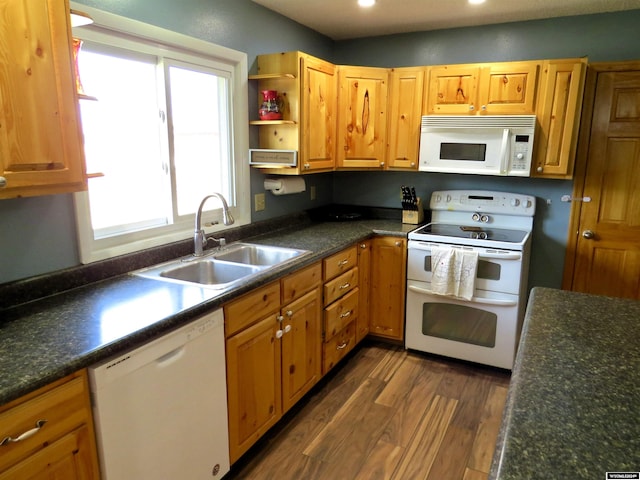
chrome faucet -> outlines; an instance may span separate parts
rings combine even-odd
[[[202,229],[201,220],[202,212],[204,205],[209,198],[216,197],[221,201],[223,210],[223,221],[224,225],[230,225],[234,223],[234,220],[229,210],[228,204],[223,196],[217,192],[204,197],[200,204],[196,214],[195,222],[194,243],[194,256],[198,257],[203,255],[204,246],[206,245],[209,240],[217,241],[220,246],[225,245],[225,239],[223,238],[218,239],[206,238],[204,230]]]

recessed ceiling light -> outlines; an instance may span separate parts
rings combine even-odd
[[[485,2],[485,0],[468,0],[469,4],[481,4]]]
[[[358,0],[358,5],[361,7],[370,7],[374,5],[376,1],[377,0]]]

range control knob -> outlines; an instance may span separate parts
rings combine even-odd
[[[520,205],[520,200],[517,198],[512,198],[510,202],[511,206],[516,207]]]

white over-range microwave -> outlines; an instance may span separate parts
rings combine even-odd
[[[423,116],[421,124],[419,171],[434,172],[528,177],[530,175],[536,120],[534,115],[492,116],[486,115],[477,116]]]

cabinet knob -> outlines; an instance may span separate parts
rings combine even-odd
[[[277,330],[275,335],[277,339],[283,338],[282,337],[284,333],[283,330]]]
[[[304,165],[305,170],[306,169],[310,169],[310,164],[306,163]]]
[[[0,176],[0,188],[5,188],[7,186],[7,182],[5,177]]]
[[[292,310],[288,310],[286,313],[286,314],[288,317],[292,317],[293,316],[293,312]]]
[[[481,110],[486,111],[487,109],[486,105],[482,105],[481,108]]]
[[[411,167],[415,167],[416,163],[415,162],[411,162],[410,165]]]
[[[543,173],[543,168],[544,167],[540,166],[536,168],[537,172],[538,173]]]
[[[361,245],[360,243],[360,248],[362,249],[366,249],[366,244],[362,243]]]
[[[474,105],[470,105],[469,108],[470,111],[473,111],[475,109]]]
[[[278,322],[282,322],[284,319],[285,318],[281,315],[279,315],[276,317]]]
[[[283,332],[285,333],[283,334],[285,334],[291,331],[292,327],[291,325],[286,325]]]
[[[402,246],[402,242],[400,241],[396,241],[395,244],[395,246],[399,247]]]
[[[383,167],[384,167],[385,163],[386,162],[380,162],[380,166]]]

